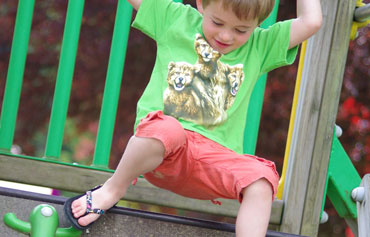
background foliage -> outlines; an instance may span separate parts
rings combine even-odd
[[[92,159],[104,86],[117,0],[88,0],[85,4],[78,51],[63,145],[62,157],[63,161],[73,161],[89,165]],[[34,156],[43,156],[55,83],[67,4],[67,0],[38,0],[36,2],[18,117],[14,143],[20,146],[24,154]],[[360,174],[370,173],[370,112],[369,108],[370,94],[370,26],[360,30],[358,38],[350,43],[338,114],[337,123],[344,131],[340,139]],[[110,167],[115,168],[129,138],[132,134],[137,100],[142,93],[149,79],[155,56],[155,43],[136,29],[131,29],[125,66],[111,154]],[[292,66],[278,69],[270,73],[266,89],[259,137],[256,154],[277,162],[278,172],[281,172],[296,74],[298,61]],[[0,101],[2,101],[5,84],[13,31],[18,1],[8,0],[1,0],[0,9]],[[329,223],[325,224],[320,231],[322,236],[344,236],[345,223],[339,219],[329,202],[327,210],[330,216]],[[295,3],[287,0],[280,0],[278,20],[290,19],[295,16]],[[183,1],[194,5],[194,0]]]

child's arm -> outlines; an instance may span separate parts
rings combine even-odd
[[[138,10],[141,4],[142,0],[127,0],[132,6],[135,10]]]
[[[297,18],[293,20],[291,27],[290,40],[289,49],[299,44],[314,34],[318,31],[321,25],[322,21],[322,16],[320,0],[297,0]]]

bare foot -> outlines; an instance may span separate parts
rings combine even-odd
[[[87,203],[86,202],[86,195],[85,195],[80,198],[74,201],[73,202],[71,206],[73,215],[77,220],[78,218],[78,223],[82,226],[86,226],[88,225],[97,219],[100,215],[93,213],[91,213],[85,216],[86,210]],[[110,192],[105,191],[104,186],[92,192],[92,209],[97,208],[104,210],[104,211],[112,207],[118,200],[114,196],[110,195]]]

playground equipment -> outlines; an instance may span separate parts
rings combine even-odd
[[[149,212],[120,207],[114,207],[102,216],[100,221],[94,224],[90,229],[89,233],[84,233],[71,228],[57,228],[56,216],[50,226],[42,220],[37,220],[39,227],[42,227],[43,233],[38,233],[32,232],[30,236],[37,237],[52,237],[56,236],[61,237],[87,236],[91,237],[110,236],[128,236],[132,237],[153,236],[219,236],[221,237],[234,236],[235,225],[231,224],[169,215]],[[59,224],[64,226],[68,224],[65,219],[62,209],[63,205],[68,198],[34,193],[0,187],[0,203],[6,203],[10,205],[9,207],[1,206],[0,211],[0,217],[9,210],[14,210],[14,206],[20,207],[16,209],[17,215],[23,216],[27,215],[33,206],[39,203],[49,203],[57,209],[59,214],[59,219],[66,221]],[[7,219],[9,215],[11,220],[4,221],[15,223],[10,225],[15,226],[24,233],[30,233],[27,223],[18,224],[19,220],[15,220],[13,215],[7,214],[6,215]],[[298,235],[280,233],[275,231],[267,231],[267,237],[293,237]],[[3,223],[0,221],[0,229],[3,236],[15,236],[16,232],[9,228],[4,229]],[[45,207],[49,207],[50,205],[41,204],[36,207],[37,211]],[[53,232],[46,232],[51,229]],[[54,211],[52,215],[57,215]],[[27,226],[22,228],[18,226]]]
[[[302,75],[297,90],[295,117],[292,121],[291,140],[282,182],[279,188],[280,198],[274,201],[269,228],[289,233],[311,236],[317,235],[326,192],[340,215],[345,219],[355,233],[359,230],[359,236],[365,236],[360,232],[370,233],[369,226],[357,228],[357,217],[356,204],[351,198],[351,191],[360,186],[361,179],[354,168],[335,134],[335,122],[347,53],[354,16],[364,19],[363,9],[368,9],[368,4],[355,10],[356,2],[345,0],[328,0],[322,2],[324,17],[324,23],[320,31],[306,42]],[[84,4],[83,0],[69,1],[53,103],[44,157],[32,157],[12,154],[10,150],[13,140],[31,25],[34,6],[34,0],[19,0],[16,22],[0,121],[0,179],[78,192],[83,192],[98,184],[102,183],[113,174],[107,167],[111,144],[127,44],[121,42],[127,42],[130,25],[132,8],[125,0],[119,0],[117,10],[100,120],[92,167],[75,164],[67,164],[59,161],[66,118]],[[177,208],[230,216],[236,216],[238,205],[235,201],[222,200],[223,205],[219,207],[211,205],[207,202],[183,198],[152,186],[144,180],[140,180],[134,189],[129,189],[125,199]],[[246,128],[245,153],[254,153],[265,79],[261,78],[254,92],[258,101],[251,101]],[[276,17],[276,9],[270,20]],[[363,209],[369,206],[358,204]],[[344,176],[344,169],[350,177]],[[362,215],[358,219],[361,224]]]
[[[4,215],[4,222],[10,227],[23,233],[29,233],[31,237],[48,237],[52,236],[61,237],[73,237],[81,235],[81,231],[76,230],[73,228],[58,228],[59,220],[58,215],[54,207],[50,205],[44,204],[40,204],[33,209],[31,213],[29,218],[29,222],[21,221],[23,220],[18,219],[14,213],[8,213]]]

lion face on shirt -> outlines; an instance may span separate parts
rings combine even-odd
[[[241,64],[230,67],[228,72],[227,75],[227,81],[229,90],[226,93],[225,106],[225,110],[226,110],[231,107],[231,106],[234,102],[236,96],[239,90],[240,86],[244,79],[243,65]]]
[[[168,74],[167,78],[168,86],[164,93],[164,113],[172,115],[174,117],[180,117],[194,121],[201,120],[202,118],[201,104],[201,100],[197,92],[194,88],[193,84],[194,72],[194,65],[184,62],[170,62],[168,68]]]
[[[182,91],[186,86],[190,84],[193,78],[194,74],[194,67],[190,64],[183,62],[179,62],[177,63],[171,62],[168,67],[169,71],[167,79],[169,86],[172,86],[174,90],[178,91]]]
[[[198,57],[196,64],[197,65],[198,65],[199,72],[202,77],[207,79],[212,80],[217,73],[218,71],[218,61],[219,59],[222,55],[217,51],[212,48],[203,38],[200,34],[196,34],[196,38],[194,43],[194,47]]]
[[[214,50],[200,34],[196,34],[195,44],[194,44],[196,52],[199,56],[199,62],[204,63],[214,62],[218,60],[221,56],[221,55],[218,51]]]

